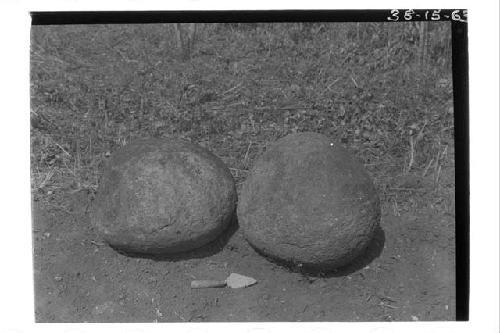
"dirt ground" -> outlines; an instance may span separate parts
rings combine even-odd
[[[353,264],[340,272],[321,276],[306,276],[270,262],[255,252],[246,242],[236,223],[218,240],[202,249],[186,254],[168,258],[146,258],[126,256],[115,251],[98,239],[89,222],[90,198],[83,192],[65,196],[61,202],[47,204],[33,203],[33,231],[35,286],[35,312],[37,322],[146,322],[307,321],[408,321],[455,320],[455,216],[442,206],[447,202],[454,202],[452,190],[450,197],[415,209],[397,210],[387,203],[383,204],[381,227],[366,253]],[[257,285],[243,289],[190,289],[190,282],[195,279],[225,279],[232,271],[258,279]],[[454,187],[453,167],[448,167],[443,173],[444,186]],[[426,187],[413,191],[425,196]]]

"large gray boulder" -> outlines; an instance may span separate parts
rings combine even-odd
[[[377,192],[370,178],[360,163],[337,143],[333,142],[323,135],[315,133],[301,133],[286,136],[274,143],[255,163],[242,188],[237,209],[239,223],[248,242],[260,252],[269,257],[301,266],[305,268],[330,270],[344,266],[363,252],[372,239],[380,218],[380,206]]]
[[[200,247],[217,238],[230,222],[235,212],[237,197],[234,181],[229,170],[220,159],[206,149],[191,143],[179,140],[143,139],[128,145],[116,151],[110,159],[102,177],[92,211],[92,223],[102,238],[112,246],[126,252],[150,254],[167,254],[185,251]]]

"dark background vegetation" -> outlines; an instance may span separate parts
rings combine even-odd
[[[60,207],[63,195],[83,190],[92,194],[96,191],[103,162],[117,148],[138,137],[181,137],[206,146],[226,162],[238,184],[243,181],[253,161],[269,143],[289,133],[311,131],[323,133],[341,142],[356,153],[375,179],[385,203],[398,210],[407,205],[418,205],[420,194],[426,195],[422,203],[427,204],[431,194],[440,197],[446,189],[439,185],[442,166],[453,164],[453,114],[451,68],[451,34],[449,22],[416,22],[410,23],[349,23],[199,24],[191,44],[178,46],[175,24],[118,25],[33,26],[31,45],[31,153],[32,189],[34,200]],[[421,193],[422,184],[427,184],[425,193]]]

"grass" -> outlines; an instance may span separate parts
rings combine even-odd
[[[32,28],[31,66],[31,141],[32,185],[34,199],[44,201],[59,200],[68,192],[83,190],[95,193],[103,164],[112,151],[138,137],[181,137],[198,143],[212,150],[227,164],[239,185],[243,182],[254,159],[263,152],[268,144],[290,133],[305,131],[320,132],[342,142],[360,158],[375,180],[384,202],[397,212],[406,207],[422,206],[451,195],[453,179],[443,179],[444,166],[453,165],[453,116],[451,74],[449,47],[451,33],[448,23],[429,24],[429,57],[422,65],[417,56],[419,47],[417,23],[404,25],[377,23],[288,24],[203,24],[188,60],[179,57],[172,26],[168,24],[134,25],[37,26]]]

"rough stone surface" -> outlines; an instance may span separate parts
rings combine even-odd
[[[301,265],[306,268],[335,269],[346,265],[366,248],[373,236],[380,219],[380,205],[377,192],[370,178],[360,163],[338,144],[318,133],[301,133],[286,136],[274,143],[255,163],[242,189],[237,210],[239,223],[249,243],[260,252],[272,258]]]
[[[179,140],[143,139],[122,148],[113,154],[105,169],[93,207],[92,216],[92,223],[104,240],[114,247],[127,252],[154,254],[165,254],[181,252],[200,247],[215,239],[231,221],[234,214],[237,197],[234,181],[228,169],[220,159],[207,150],[197,145]]]

